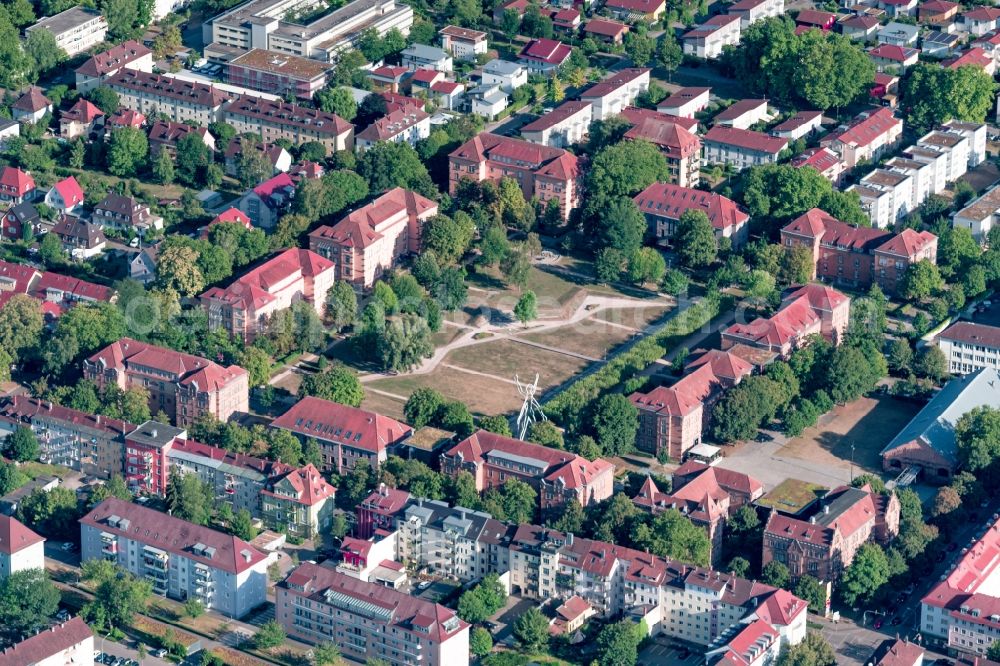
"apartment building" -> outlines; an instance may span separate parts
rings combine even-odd
[[[82,94],[87,92],[101,85],[109,78],[113,76],[123,69],[133,69],[148,73],[152,73],[153,63],[153,55],[151,50],[144,45],[134,40],[128,40],[100,53],[96,54],[87,60],[75,70],[75,77],[76,89]]]
[[[728,14],[740,16],[741,21],[741,28],[744,29],[758,21],[769,17],[780,16],[784,14],[785,9],[784,0],[741,0],[729,6]]]
[[[211,36],[206,35],[205,41],[245,50],[256,49],[314,59],[330,63],[335,62],[337,53],[353,47],[362,32],[371,28],[381,37],[395,28],[405,36],[413,22],[413,12],[411,6],[391,0],[354,0],[340,7],[318,12],[313,0],[252,0],[225,11],[211,20]]]
[[[767,99],[744,99],[736,102],[714,116],[713,124],[747,130],[754,125],[765,120],[769,117]]]
[[[953,324],[939,334],[937,344],[949,362],[949,371],[953,374],[967,374],[985,368],[1000,369],[1000,328],[966,321],[960,321]]]
[[[270,100],[243,96],[231,101],[221,109],[224,120],[235,127],[238,134],[253,133],[260,135],[265,143],[273,143],[279,139],[286,139],[297,145],[308,142],[322,143],[330,153],[345,150],[352,150],[354,145],[354,126],[335,114],[291,104],[282,100]]]
[[[522,127],[520,131],[522,137],[529,142],[556,148],[566,148],[573,144],[581,142],[587,134],[593,118],[593,107],[591,103],[584,101],[567,101],[536,120]]]
[[[404,490],[389,487],[384,483],[380,483],[376,490],[355,507],[356,520],[355,522],[354,535],[362,539],[383,538],[395,532],[396,516],[407,506],[411,499],[410,493]]]
[[[1000,187],[994,186],[953,215],[952,222],[952,227],[963,227],[969,229],[979,242],[983,242],[994,225],[1000,223]]]
[[[268,557],[248,543],[234,536],[185,521],[140,505],[110,497],[102,502],[81,519],[81,561],[109,560],[136,576],[150,580],[154,594],[182,600],[197,599],[207,608],[232,618],[240,618],[266,602]]]
[[[203,126],[223,120],[222,106],[231,99],[231,95],[211,85],[132,69],[123,69],[105,80],[104,84],[119,94],[121,106],[142,113],[148,117],[163,114],[169,120],[180,123],[190,121]]]
[[[507,480],[513,478],[527,483],[538,491],[542,512],[556,511],[572,500],[585,507],[608,498],[613,494],[614,465],[601,458],[591,461],[577,455],[480,430],[443,453],[440,459],[442,473],[455,477],[464,470],[475,478],[477,490],[481,492],[500,486]]]
[[[720,14],[711,17],[695,29],[689,31],[681,36],[683,54],[705,59],[716,59],[722,55],[725,46],[738,46],[741,36],[741,28],[743,17],[739,14]]]
[[[703,110],[711,103],[711,88],[703,87],[686,87],[678,90],[659,102],[657,106],[657,112],[668,115],[684,118],[694,118],[697,113]]]
[[[417,107],[408,107],[403,109],[397,109],[378,119],[355,136],[356,148],[359,154],[380,142],[408,143],[412,148],[419,141],[428,137],[431,129],[431,116],[422,109]]]
[[[669,510],[678,510],[693,523],[706,531],[710,546],[709,557],[713,566],[719,566],[722,553],[722,539],[726,521],[731,511],[729,496],[718,484],[711,474],[704,474],[694,481],[669,493],[660,491],[652,478],[648,477],[633,500],[636,505],[650,512],[654,515]]]
[[[364,581],[316,564],[306,563],[300,565],[275,587],[275,617],[291,637],[311,643],[334,642],[345,657],[360,662],[377,659],[394,666],[405,666],[416,662],[430,666],[467,666],[469,662],[469,625],[460,619],[455,612],[438,604],[369,582]]]
[[[830,287],[813,283],[799,288],[784,297],[781,308],[770,318],[758,318],[747,324],[735,323],[722,332],[721,344],[723,351],[740,344],[773,352],[786,357],[795,349],[805,344],[812,335],[820,334],[835,345],[839,344],[845,333],[849,317],[850,297]]]
[[[246,192],[236,203],[236,207],[249,218],[253,226],[266,230],[271,230],[276,227],[281,216],[290,210],[296,191],[296,184],[288,173],[279,173]]]
[[[892,227],[910,212],[912,205],[912,194],[914,187],[914,179],[906,172],[896,169],[876,169],[863,177],[858,184],[850,186],[847,191],[857,193],[860,199],[862,208],[868,216],[874,228],[883,229]]]
[[[639,95],[648,90],[650,81],[650,68],[627,68],[615,72],[606,78],[583,91],[580,96],[581,101],[588,102],[592,105],[592,120],[605,120],[610,117],[621,113],[628,107],[634,104]]]
[[[823,138],[821,145],[829,148],[840,155],[847,169],[853,169],[861,161],[874,162],[885,152],[893,147],[899,140],[902,134],[903,122],[894,116],[892,110],[887,108],[881,108],[872,112],[864,112],[848,127]]]
[[[731,165],[740,170],[759,165],[777,163],[779,156],[788,146],[789,141],[784,138],[772,136],[763,133],[719,125],[715,125],[706,134],[703,140],[704,150],[704,159],[706,163]]]
[[[831,491],[822,499],[816,513],[804,519],[787,516],[778,511],[771,512],[765,525],[763,539],[762,566],[775,560],[787,566],[793,580],[809,575],[821,581],[836,581],[851,563],[859,548],[870,541],[886,544],[899,532],[899,501],[893,493],[876,494],[867,486],[860,488],[842,486]]]
[[[249,344],[265,329],[273,316],[300,301],[311,304],[321,318],[325,311],[327,293],[335,282],[336,270],[333,262],[309,250],[292,248],[277,255],[240,277],[225,287],[212,287],[199,297],[207,313],[209,328],[222,328],[232,337]]]
[[[28,663],[34,666],[64,666],[68,664],[89,664],[95,653],[93,632],[81,617],[77,616],[61,623],[52,625],[0,652],[0,666],[23,666]]]
[[[658,147],[666,158],[670,172],[669,181],[684,188],[696,187],[700,181],[701,151],[701,140],[679,122],[680,118],[671,118],[653,110],[628,107],[619,116],[634,124],[624,135],[625,139],[647,141]]]
[[[215,137],[204,127],[193,127],[187,124],[169,121],[155,120],[150,127],[148,137],[150,156],[157,157],[161,151],[166,150],[172,157],[176,156],[177,146],[181,139],[190,134],[194,134],[202,139],[203,143],[212,151],[216,150]]]
[[[814,270],[811,278],[863,288],[876,284],[886,293],[895,294],[910,265],[925,259],[936,264],[937,237],[929,232],[906,229],[896,234],[881,229],[857,227],[841,222],[821,209],[811,209],[781,229],[781,244],[786,248],[805,247],[809,249],[813,258]]]
[[[921,51],[915,48],[892,44],[880,44],[868,50],[869,58],[873,61],[879,72],[892,71],[891,67],[901,73],[916,65]]]
[[[309,396],[302,399],[286,412],[270,423],[270,427],[286,430],[303,440],[311,438],[316,440],[321,448],[324,471],[333,471],[339,475],[347,474],[360,462],[366,462],[373,471],[387,460],[390,450],[413,432],[407,425],[376,413]]]
[[[503,92],[510,93],[527,83],[528,73],[526,68],[519,64],[494,58],[483,66],[482,81],[483,86],[498,86]]]
[[[736,249],[745,243],[749,234],[749,215],[740,209],[735,202],[719,194],[666,183],[654,183],[633,198],[649,224],[650,232],[661,242],[671,240],[676,230],[676,226],[684,212],[691,209],[700,210],[707,215],[717,238],[729,238]]]
[[[0,581],[17,572],[33,569],[44,570],[45,566],[44,547],[45,539],[36,533],[12,516],[0,515]]]
[[[731,513],[745,505],[750,505],[764,495],[764,486],[762,482],[746,474],[713,466],[693,460],[689,460],[676,469],[671,476],[675,488],[685,487],[705,476],[722,489],[728,496]]]
[[[332,66],[327,63],[286,53],[277,53],[255,48],[231,60],[225,69],[227,84],[278,95],[283,97],[288,96],[304,99],[312,99],[314,94],[325,87]]]
[[[163,229],[163,219],[159,216],[152,213],[149,205],[141,202],[133,197],[110,193],[95,207],[91,219],[96,224],[106,227],[123,230],[137,230],[140,234],[150,229]]]
[[[481,31],[452,25],[448,25],[439,31],[442,48],[456,58],[463,60],[475,60],[478,55],[486,54],[488,50],[488,33]]]
[[[18,427],[29,427],[39,440],[41,462],[65,467],[85,475],[105,479],[124,474],[124,441],[127,434],[135,430],[135,426],[125,421],[79,411],[27,396],[9,396],[0,406],[0,434],[6,435],[11,433]]]
[[[180,428],[194,424],[202,415],[209,414],[222,422],[237,412],[248,413],[248,374],[243,368],[233,365],[224,367],[204,358],[178,352],[128,338],[122,338],[83,361],[83,376],[102,389],[110,383],[125,389],[134,386],[142,386],[150,392],[149,406],[152,413],[165,412]]]
[[[795,140],[806,137],[814,132],[818,132],[821,128],[822,112],[818,111],[800,111],[785,121],[775,126],[770,130],[773,135],[791,140]]]
[[[628,398],[638,410],[640,422],[635,444],[638,449],[675,461],[681,461],[688,450],[701,443],[703,430],[710,420],[711,409],[725,388],[733,387],[753,371],[753,365],[733,354],[717,350],[711,350],[699,360],[704,362],[695,365],[693,370],[671,386],[659,386],[646,393],[635,392]]]
[[[449,192],[454,195],[461,180],[468,179],[478,183],[487,180],[496,182],[505,177],[515,178],[520,184],[526,200],[536,197],[545,205],[551,198],[557,201],[564,220],[568,220],[570,211],[579,205],[579,193],[578,180],[580,176],[578,158],[564,150],[535,144],[521,140],[483,132],[461,146],[449,155]]]
[[[45,30],[51,33],[55,39],[56,45],[71,57],[88,50],[104,41],[108,28],[107,21],[99,11],[76,6],[68,9],[50,17],[43,18],[25,29],[26,36],[35,30]]]
[[[333,226],[323,225],[309,233],[310,250],[333,263],[336,280],[349,282],[357,289],[369,289],[381,275],[395,266],[402,257],[419,251],[423,224],[438,213],[438,204],[414,192],[395,187],[367,205],[350,213]]]

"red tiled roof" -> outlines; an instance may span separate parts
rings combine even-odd
[[[696,118],[680,117],[654,110],[630,106],[624,108],[619,116],[634,124],[638,124],[649,118],[657,120],[664,120],[675,124],[692,133],[697,132],[698,122]]]
[[[149,138],[150,142],[168,144],[173,145],[189,133],[194,133],[202,137],[203,141],[209,133],[206,128],[198,127],[193,127],[187,124],[168,121],[156,120],[150,128],[149,133]]]
[[[973,66],[985,69],[994,63],[993,57],[985,52],[981,47],[973,47],[960,55],[944,61],[942,65],[950,69],[957,69],[963,66]]]
[[[310,238],[330,239],[338,243],[364,248],[383,236],[375,228],[405,211],[408,218],[422,217],[438,207],[436,203],[414,192],[397,187],[387,192],[374,201],[350,213],[333,226],[323,225],[310,232]]]
[[[876,57],[897,62],[905,62],[919,55],[918,49],[889,44],[881,44],[869,50],[869,56]]]
[[[684,212],[690,209],[696,209],[704,212],[715,229],[722,230],[744,224],[749,218],[748,214],[739,209],[733,201],[719,194],[663,183],[654,183],[633,198],[643,213],[670,219],[679,219]]]
[[[774,137],[758,132],[725,126],[715,125],[707,132],[704,138],[705,142],[712,142],[739,147],[770,154],[777,154],[786,148],[789,140],[778,137]]]
[[[211,224],[222,223],[233,223],[240,224],[249,230],[252,228],[252,224],[248,216],[238,209],[234,207],[230,207],[218,215],[213,219]]]
[[[30,423],[33,418],[60,421],[76,428],[86,428],[115,436],[134,431],[136,426],[124,421],[80,411],[54,404],[52,402],[24,396],[9,396],[0,406],[0,418],[19,423]]]
[[[246,376],[246,370],[236,365],[223,367],[207,359],[142,342],[126,337],[109,345],[86,360],[90,363],[98,364],[106,368],[126,368],[130,365],[136,365],[168,373],[177,377],[177,382],[183,386],[195,385],[199,391],[212,391],[225,386],[237,378]]]
[[[389,140],[431,117],[420,108],[412,107],[402,109],[397,109],[376,120],[361,132],[356,135],[356,139],[362,139],[373,142]]]
[[[476,162],[498,158],[497,163],[507,168],[531,169],[540,175],[562,180],[574,179],[578,174],[578,158],[564,150],[484,132],[471,139],[451,153],[448,157]]]
[[[840,26],[857,29],[868,30],[880,25],[880,20],[876,17],[866,14],[854,15],[840,21]]]
[[[812,238],[821,237],[821,242],[827,245],[862,251],[873,249],[877,245],[885,242],[892,234],[884,230],[848,225],[818,208],[813,208],[794,220],[783,228],[782,232],[791,233]]]
[[[386,100],[386,112],[389,113],[398,109],[404,109],[410,107],[415,107],[425,110],[425,101],[415,97],[410,97],[401,94],[385,91],[378,94]]]
[[[607,0],[606,6],[614,9],[650,14],[660,11],[664,6],[666,0]]]
[[[294,501],[304,506],[313,506],[335,496],[336,488],[327,482],[313,464],[309,463],[298,469],[278,462],[275,467],[276,476],[269,480],[269,486],[273,487],[278,482],[287,481],[296,493]],[[264,490],[262,494],[288,499],[288,495],[283,492],[278,494],[270,490]]]
[[[0,515],[0,551],[8,556],[19,552],[31,546],[46,540],[12,516]]]
[[[626,24],[602,18],[593,18],[587,22],[584,28],[584,32],[609,37],[616,37],[621,34],[628,32],[629,26]]]
[[[928,1],[920,5],[919,9],[921,13],[945,13],[950,11],[959,7],[959,3],[948,0],[928,0]]]
[[[592,107],[591,102],[581,101],[567,101],[556,107],[550,112],[529,123],[521,128],[521,132],[528,132],[543,131],[553,127]]]
[[[383,483],[374,491],[359,505],[361,508],[388,515],[392,515],[404,508],[411,496],[407,491],[390,487]]]
[[[709,397],[719,384],[719,380],[712,371],[711,365],[702,365],[670,387],[660,386],[645,394],[635,393],[629,396],[629,400],[638,408],[674,416],[683,416],[691,413],[701,406],[704,400]]]
[[[555,449],[489,432],[484,430],[479,430],[451,448],[444,455],[451,457],[460,456],[466,462],[483,461],[488,454],[495,451],[534,459],[548,466],[547,471],[572,461],[579,456],[570,452]]]
[[[225,106],[225,112],[259,119],[269,123],[299,127],[308,124],[310,130],[334,136],[340,136],[352,130],[353,125],[335,114],[286,102],[280,99],[274,100],[245,96],[234,99]]]
[[[384,65],[370,71],[369,76],[375,77],[383,79],[396,80],[400,79],[409,72],[408,68],[400,66],[390,66]]]
[[[5,166],[0,174],[0,186],[4,191],[12,193],[19,197],[23,197],[36,187],[33,178],[30,174],[15,167]]]
[[[78,298],[104,302],[109,302],[114,292],[111,288],[86,281],[78,278],[47,271],[42,273],[38,281],[34,286],[34,290],[43,298],[49,289],[61,291]]]
[[[85,198],[82,188],[73,176],[70,176],[56,183],[53,187],[59,194],[65,204],[69,207],[83,203]]]
[[[719,486],[727,490],[752,495],[763,492],[764,486],[762,482],[746,474],[724,468],[711,466],[694,460],[689,460],[673,471],[674,478],[682,478],[699,474],[710,473]]]
[[[657,109],[680,107],[695,98],[700,97],[706,93],[710,93],[711,88],[707,87],[686,87],[678,90],[659,102]]]
[[[430,84],[444,77],[444,73],[431,69],[418,69],[413,74],[411,78],[411,82]]]
[[[822,173],[838,164],[841,160],[837,154],[825,147],[819,147],[808,150],[793,158],[791,162],[792,166],[799,168],[808,166],[813,168]]]
[[[128,40],[103,52],[94,55],[74,71],[79,74],[90,77],[98,77],[118,70],[130,63],[152,53],[150,49],[135,40]]]
[[[754,662],[764,650],[780,639],[780,633],[767,622],[761,619],[757,619],[743,627],[727,644],[728,649],[745,661],[744,663],[749,664]]]
[[[0,666],[24,666],[49,662],[52,658],[60,653],[80,644],[88,638],[93,638],[93,633],[81,617],[77,616],[65,622],[48,628],[0,652]]]
[[[60,115],[60,119],[85,123],[90,123],[99,117],[105,115],[101,110],[88,100],[81,98],[68,110]]]
[[[146,116],[139,112],[129,109],[124,109],[117,112],[110,117],[107,122],[110,126],[127,127],[139,128],[146,122]]]
[[[211,108],[216,108],[232,99],[232,95],[210,84],[129,69],[122,69],[108,79],[105,84],[109,87],[131,90],[147,95],[151,94],[184,102],[189,105]]]
[[[630,139],[643,139],[665,150],[671,158],[679,159],[700,153],[701,143],[700,139],[682,126],[669,120],[665,115],[658,118],[647,117],[636,124],[625,133],[624,137]]]
[[[456,82],[448,81],[437,81],[431,85],[430,90],[436,93],[448,95],[451,95],[464,88],[464,85]]]
[[[291,178],[287,173],[280,173],[262,183],[253,189],[254,193],[263,198],[267,198],[271,196],[277,191],[283,188],[290,188],[294,189],[294,183]]]
[[[651,71],[647,68],[628,68],[617,71],[612,75],[595,84],[581,93],[580,97],[584,100],[590,100],[604,97],[615,92],[644,75]]]
[[[799,12],[795,20],[799,25],[818,26],[825,26],[836,20],[836,15],[832,13],[823,11],[806,9]]]
[[[838,141],[847,145],[867,146],[877,138],[890,131],[893,127],[901,125],[902,121],[894,117],[891,109],[881,108],[866,117],[859,120],[841,132],[823,141]]]
[[[52,105],[51,102],[44,94],[41,88],[34,86],[30,86],[26,92],[13,103],[12,108],[21,111],[34,113]]]
[[[522,58],[554,65],[561,65],[570,55],[572,51],[572,47],[556,40],[542,38],[533,40],[524,46],[519,55]]]
[[[716,377],[730,379],[735,382],[752,373],[753,365],[741,358],[726,351],[712,349],[694,360],[687,364],[686,368],[690,369],[699,367],[703,365],[710,365]]]
[[[995,21],[1000,19],[1000,8],[997,8],[985,6],[981,6],[961,14],[963,19],[981,22]]]
[[[226,287],[213,287],[202,294],[200,298],[206,301],[220,301],[234,305],[241,305],[249,310],[259,307],[276,299],[271,290],[285,285],[288,279],[296,275],[311,276],[334,270],[333,262],[306,249],[292,248],[277,255],[239,278]]]
[[[808,124],[822,117],[821,111],[800,111],[788,119],[771,129],[772,132],[791,131]]]
[[[578,456],[546,477],[546,481],[561,484],[564,488],[576,489],[585,488],[595,481],[598,477],[606,473],[610,470],[612,475],[614,467],[610,462],[600,458],[590,461],[585,458]]]
[[[922,660],[925,653],[924,648],[919,645],[897,638],[886,650],[884,654],[874,664],[874,666],[915,666],[923,662]]]
[[[876,251],[909,258],[915,256],[928,245],[937,243],[937,236],[928,231],[922,231],[918,232],[912,229],[907,228],[877,248]]]
[[[407,425],[377,413],[309,396],[302,399],[271,423],[271,427],[279,428],[304,436],[371,452],[380,452],[410,434],[413,430]]]

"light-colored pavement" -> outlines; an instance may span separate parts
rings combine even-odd
[[[780,450],[785,446],[786,440],[780,433],[768,432],[774,437],[773,441],[761,443],[751,442],[737,448],[726,447],[725,455],[718,464],[719,467],[747,474],[756,478],[769,490],[789,478],[820,484],[830,488],[850,482],[850,469],[817,463],[804,459],[781,455]],[[856,468],[855,474],[859,473]]]

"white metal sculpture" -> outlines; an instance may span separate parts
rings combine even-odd
[[[516,422],[519,439],[524,440],[531,425],[539,420],[547,420],[545,415],[535,397],[538,385],[539,376],[536,372],[534,382],[530,384],[523,384],[515,374],[515,383],[518,391],[524,400]]]

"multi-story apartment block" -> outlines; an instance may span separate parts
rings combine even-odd
[[[581,101],[588,102],[592,105],[592,114],[593,120],[604,120],[620,113],[635,102],[639,95],[649,88],[651,70],[647,68],[627,68],[615,72],[608,77],[583,91],[580,96]]]
[[[164,226],[162,218],[152,213],[148,204],[143,203],[133,197],[110,193],[95,208],[92,215],[92,221],[105,227],[124,230],[136,230],[142,233],[149,229],[160,229]]]
[[[109,26],[104,16],[98,11],[77,6],[61,12],[53,16],[44,18],[32,25],[25,28],[26,35],[37,30],[45,30],[51,33],[55,39],[56,45],[71,57],[83,52],[104,41]]]
[[[593,107],[591,103],[584,101],[567,101],[558,106],[549,113],[522,127],[520,131],[523,138],[529,142],[556,148],[565,148],[573,144],[581,142],[588,132],[593,118]]]
[[[279,139],[286,139],[297,145],[308,142],[317,142],[323,144],[329,152],[352,150],[354,145],[354,126],[333,113],[329,113],[278,100],[270,100],[243,96],[231,101],[222,108],[224,119],[236,128],[238,133],[254,133],[260,135],[265,143],[273,143]]]
[[[1000,328],[961,320],[951,325],[939,335],[937,343],[949,364],[949,371],[954,374],[967,374],[985,368],[1000,369]]]
[[[405,36],[413,22],[413,11],[409,5],[389,0],[354,0],[340,7],[317,13],[316,3],[311,0],[252,0],[225,11],[211,20],[211,34],[204,40],[243,50],[257,49],[315,59],[325,62],[335,62],[337,53],[352,47],[360,34],[369,28],[381,36],[396,28]]]
[[[962,209],[953,215],[952,222],[953,227],[963,227],[969,229],[977,240],[981,242],[985,240],[987,235],[995,224],[1000,224],[1000,187],[994,186],[982,195],[972,201]]]
[[[714,566],[718,565],[722,554],[721,548],[725,522],[731,511],[729,495],[722,489],[711,474],[703,474],[694,481],[669,493],[661,491],[649,476],[632,502],[656,515],[670,509],[680,511],[694,524],[704,529],[708,535],[710,546],[710,560]]]
[[[63,623],[53,625],[6,649],[0,655],[0,666],[21,666],[28,664],[35,666],[64,666],[68,664],[88,664],[95,653],[93,632],[80,616],[76,616]]]
[[[114,475],[124,475],[124,441],[127,434],[135,429],[134,425],[120,420],[87,413],[56,405],[51,402],[25,396],[9,396],[0,407],[0,433],[8,434],[20,426],[29,427],[35,433],[40,445],[40,461],[47,463],[63,466],[86,475],[106,479]]]
[[[720,14],[711,17],[695,29],[689,31],[681,37],[683,54],[705,59],[716,59],[721,56],[725,46],[734,46],[739,43],[741,35],[741,26],[743,18],[741,14]]]
[[[431,127],[431,116],[422,109],[417,107],[408,107],[403,109],[397,109],[376,120],[366,128],[355,136],[356,150],[361,153],[380,142],[406,143],[414,147],[417,142],[429,136]]]
[[[469,666],[469,626],[451,610],[435,603],[308,562],[300,565],[275,587],[275,617],[290,636],[311,643],[334,642],[345,657],[361,662],[377,659],[394,666],[405,666],[416,663],[432,666]]]
[[[148,73],[152,73],[153,63],[153,55],[151,50],[144,45],[134,40],[129,40],[91,57],[75,70],[76,89],[81,93],[85,93],[101,85],[109,78],[113,76],[123,69],[133,69]]]
[[[887,108],[881,108],[872,112],[864,112],[848,127],[823,138],[821,143],[842,156],[846,169],[853,169],[861,161],[873,162],[898,142],[902,134],[903,122],[894,116],[892,110]]]
[[[140,385],[149,391],[151,413],[162,411],[172,418],[178,426],[187,427],[206,414],[222,421],[239,412],[248,412],[248,374],[243,368],[233,365],[225,367],[203,358],[144,343],[130,338],[123,338],[93,355],[83,362],[83,375],[100,389],[109,384],[114,384],[124,389]]]
[[[753,365],[734,354],[713,350],[700,357],[691,367],[695,369],[670,387],[659,386],[646,394],[635,392],[628,398],[638,410],[640,425],[636,440],[638,449],[679,462],[688,450],[701,443],[703,428],[710,422],[711,408],[724,389],[734,386],[753,371]]]
[[[411,497],[407,491],[389,487],[382,482],[378,488],[374,491],[356,507],[356,519],[354,531],[355,535],[362,539],[381,538],[387,536],[395,531],[395,525],[396,515],[406,507]]]
[[[103,83],[118,94],[121,106],[142,113],[148,117],[163,114],[169,120],[180,123],[191,121],[202,126],[223,120],[222,107],[232,96],[213,85],[130,69],[122,69]]]
[[[913,198],[914,178],[907,172],[897,169],[876,169],[863,177],[859,183],[848,188],[848,192],[854,192],[859,196],[862,208],[868,216],[874,228],[884,229],[892,227],[910,212]]]
[[[780,16],[784,14],[785,9],[784,0],[741,0],[729,6],[728,13],[739,16],[741,20],[741,28],[744,29],[756,22],[772,16]]]
[[[684,118],[694,118],[696,113],[700,112],[710,104],[711,96],[711,89],[706,87],[686,87],[678,90],[657,104],[657,113]]]
[[[808,284],[794,291],[785,297],[779,311],[770,318],[759,318],[747,324],[735,323],[722,332],[721,344],[724,351],[739,343],[770,351],[786,357],[795,349],[806,343],[811,335],[820,334],[835,345],[839,344],[844,336],[849,318],[850,298],[837,290],[820,284]]]
[[[318,442],[322,452],[323,469],[333,471],[341,475],[348,473],[359,463],[366,463],[372,471],[386,461],[392,448],[412,433],[412,428],[400,422],[376,413],[313,397],[305,397],[271,423],[271,427],[286,430],[303,440],[311,438]]]
[[[564,150],[542,146],[525,141],[484,132],[465,143],[449,155],[449,192],[454,194],[463,179],[479,182],[490,180],[496,182],[505,177],[513,178],[518,181],[527,200],[536,197],[544,204],[553,199],[557,201],[564,220],[568,220],[570,211],[578,206],[580,193],[577,180],[580,176],[578,158]]]
[[[744,99],[736,102],[714,116],[713,124],[742,129],[748,129],[754,125],[765,120],[769,117],[767,99]]]
[[[334,263],[336,280],[348,282],[359,289],[370,288],[381,275],[395,266],[402,257],[419,251],[423,224],[439,212],[437,203],[408,190],[394,188],[369,204],[349,214],[333,226],[323,225],[309,233],[310,250]]]
[[[675,232],[677,223],[684,212],[691,209],[702,211],[707,215],[717,238],[729,238],[736,249],[745,243],[749,235],[749,215],[743,211],[731,200],[719,194],[665,183],[654,183],[633,198],[649,224],[650,231],[657,239],[669,241]]]
[[[125,441],[125,480],[133,492],[165,496],[167,491],[170,472],[169,451],[175,442],[187,438],[186,430],[151,420],[146,422],[127,435]]]
[[[138,577],[149,579],[155,594],[181,600],[198,599],[206,608],[233,618],[240,618],[266,601],[268,559],[263,553],[239,538],[179,519],[143,506],[109,497],[81,519],[81,561],[108,559]]]
[[[0,515],[0,581],[17,572],[32,569],[45,570],[44,546],[45,539],[27,527],[12,516]]]
[[[439,31],[442,48],[456,58],[463,60],[475,60],[478,55],[486,54],[488,50],[488,33],[481,31],[449,25]]]
[[[231,60],[226,67],[226,80],[229,84],[282,96],[291,95],[298,98],[311,99],[315,93],[325,87],[331,65],[309,58],[305,58],[285,53],[276,53],[261,49],[253,49]]]
[[[856,287],[865,288],[874,283],[887,293],[895,293],[910,265],[925,259],[936,264],[937,237],[929,232],[905,229],[897,235],[881,229],[857,227],[841,222],[821,209],[812,209],[781,229],[781,243],[785,248],[806,247],[811,253],[814,265],[812,279],[848,284]]]
[[[666,158],[670,172],[669,181],[683,188],[696,187],[700,181],[701,151],[701,140],[681,123],[656,111],[628,107],[622,112],[621,117],[634,124],[623,136],[630,140],[645,140],[657,146]]]
[[[471,473],[480,492],[501,486],[509,479],[517,479],[527,483],[538,490],[542,512],[557,510],[573,500],[584,506],[609,498],[613,493],[614,465],[601,458],[591,461],[577,455],[480,430],[453,447],[441,456],[441,471],[450,476],[456,476],[463,471]]]
[[[271,474],[261,495],[261,513],[264,523],[272,529],[285,529],[290,533],[301,538],[313,539],[322,537],[329,529],[333,515],[336,489],[326,481],[315,466],[310,463],[298,469],[278,462],[271,466]]]
[[[703,141],[705,162],[712,164],[722,164],[731,165],[740,170],[759,165],[777,163],[779,156],[788,146],[789,141],[784,138],[772,136],[758,132],[719,125],[715,125],[705,135]]]
[[[787,516],[774,510],[770,515],[764,527],[762,565],[775,561],[785,564],[794,580],[807,574],[821,581],[835,581],[851,563],[861,545],[873,540],[883,544],[889,542],[899,531],[899,501],[893,493],[877,494],[865,488],[840,487],[833,490],[822,500],[816,513],[805,520]]]
[[[271,318],[277,313],[288,309],[297,302],[304,301],[312,305],[320,317],[325,312],[326,296],[335,281],[336,272],[334,263],[309,250],[293,248],[280,253],[225,287],[213,287],[199,297],[207,313],[209,328],[222,328],[231,336],[248,343],[265,330]]]

